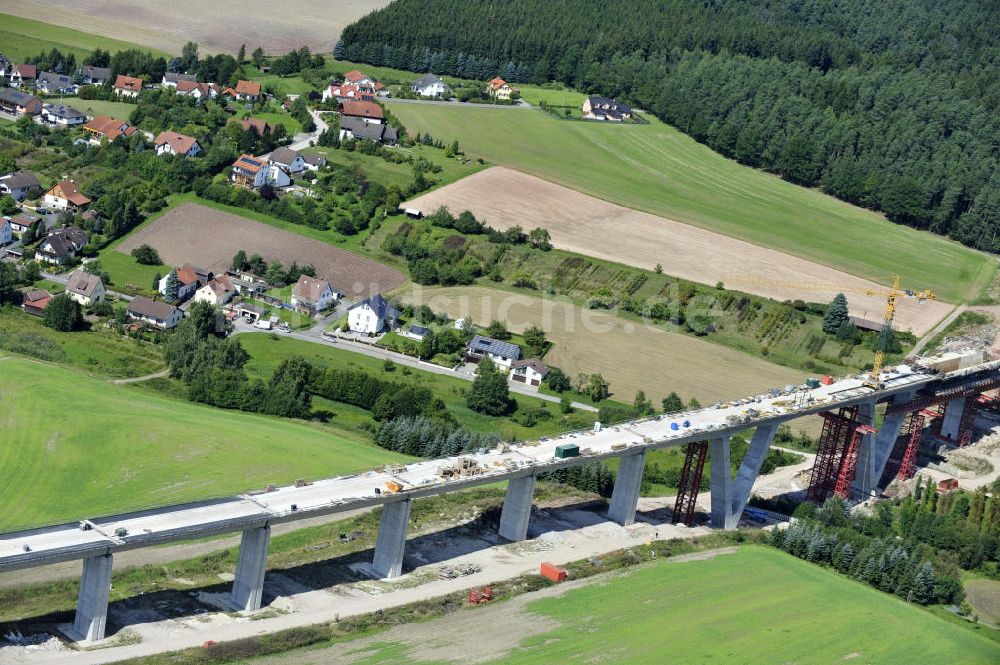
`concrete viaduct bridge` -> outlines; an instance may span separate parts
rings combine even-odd
[[[835,482],[855,497],[866,498],[874,494],[907,417],[944,404],[941,435],[958,440],[973,401],[984,391],[1000,387],[1000,360],[938,374],[918,365],[901,365],[886,371],[882,389],[867,388],[859,376],[775,397],[763,395],[705,409],[650,418],[451,458],[422,461],[258,493],[106,517],[0,535],[0,573],[76,559],[84,561],[72,638],[90,641],[104,639],[114,552],[243,531],[231,600],[234,609],[249,611],[260,609],[271,525],[380,505],[383,509],[372,568],[379,576],[392,577],[400,575],[412,500],[503,480],[508,483],[498,534],[511,541],[525,540],[537,474],[613,457],[621,458],[607,518],[624,526],[634,522],[646,456],[650,450],[687,445],[689,452],[711,448],[711,526],[734,530],[746,505],[752,487],[779,424],[810,414],[822,414],[834,433],[821,440],[811,490],[820,485],[828,497]],[[753,427],[754,431],[748,452],[734,478],[730,473],[730,436]],[[556,457],[557,447],[576,443],[581,451],[578,457]],[[874,429],[877,403],[887,403],[886,414],[879,430]]]

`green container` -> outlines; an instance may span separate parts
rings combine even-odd
[[[573,457],[578,457],[580,454],[580,447],[576,444],[564,444],[557,447],[555,451],[555,457],[562,459]]]
[[[811,378],[811,377],[806,380],[806,384],[810,389],[814,389],[820,387],[820,381],[816,378]]]

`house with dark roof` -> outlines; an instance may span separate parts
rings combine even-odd
[[[20,238],[35,222],[41,221],[42,217],[23,212],[7,219],[12,229],[13,236]]]
[[[445,93],[447,86],[442,79],[428,72],[411,84],[411,90],[420,96],[436,98],[441,97]]]
[[[70,298],[84,306],[89,306],[95,303],[103,300],[106,294],[106,290],[102,280],[99,276],[89,273],[83,270],[77,270],[70,275],[67,283],[66,292]]]
[[[422,342],[430,330],[426,327],[413,323],[406,327],[406,329],[399,332],[400,335],[417,341]]]
[[[181,134],[171,131],[163,131],[158,134],[154,141],[155,150],[157,155],[180,155],[190,157],[197,156],[201,151],[201,147],[197,140],[193,137]]]
[[[291,296],[291,304],[310,315],[328,308],[336,302],[342,295],[333,289],[328,281],[302,274],[292,289]]]
[[[394,307],[380,294],[376,294],[368,298],[348,307],[348,326],[351,331],[358,334],[378,334],[384,330],[393,328],[401,313]]]
[[[81,125],[86,122],[86,116],[81,112],[72,107],[60,104],[43,104],[42,117],[44,121],[57,127],[68,127]]]
[[[524,384],[530,386],[535,387],[539,386],[549,372],[549,368],[539,360],[535,358],[528,359],[519,359],[511,363],[511,369],[508,377],[510,381]]]
[[[114,89],[115,93],[121,97],[134,98],[141,92],[143,85],[143,79],[120,74],[115,78]]]
[[[78,72],[83,84],[94,85],[102,85],[111,78],[111,72],[110,68],[87,66],[86,65],[79,68]]]
[[[306,169],[306,165],[303,157],[299,152],[286,147],[281,147],[274,150],[268,157],[268,162],[273,166],[277,166],[292,174],[298,173]]]
[[[197,83],[197,77],[194,75],[185,74],[173,72],[166,72],[163,76],[161,83],[162,86],[176,88],[180,82],[193,83]]]
[[[4,77],[9,75],[12,65],[3,53],[0,53],[0,77]]]
[[[248,154],[243,154],[232,165],[230,179],[233,184],[250,189],[257,189],[266,184],[276,188],[286,187],[291,184],[290,174],[283,167],[269,163],[266,159]]]
[[[513,362],[521,358],[521,352],[519,347],[512,343],[483,336],[475,335],[468,345],[466,351],[466,357],[471,361],[478,361],[484,358],[489,358],[499,367],[509,369]]]
[[[10,219],[6,217],[0,217],[0,247],[2,247],[13,242],[14,238],[12,227],[10,223]]]
[[[327,165],[328,161],[326,157],[320,153],[309,151],[304,151],[300,153],[306,168],[313,171],[318,171],[319,168]]]
[[[30,197],[39,191],[40,187],[40,182],[37,176],[33,172],[20,170],[6,175],[0,176],[0,194],[6,194],[12,197],[16,201],[20,201]]]
[[[8,88],[0,88],[0,111],[19,116],[37,116],[42,112],[43,104],[39,98],[19,90]]]
[[[632,115],[632,109],[628,104],[621,103],[616,100],[597,96],[588,96],[583,103],[582,108],[583,117],[587,119],[606,121],[619,122],[625,121],[631,119]]]
[[[358,101],[346,101],[341,103],[340,110],[342,120],[350,118],[357,118],[369,123],[380,124],[385,123],[384,111],[381,106],[374,102]]]
[[[128,316],[132,319],[163,330],[175,327],[181,320],[183,315],[180,309],[161,301],[154,301],[141,296],[135,298],[130,302],[126,311]]]
[[[39,243],[35,250],[35,260],[47,263],[59,265],[74,257],[89,242],[89,236],[78,227],[68,227],[52,231]]]
[[[386,124],[380,124],[370,123],[361,118],[344,116],[341,120],[339,137],[341,141],[348,140],[369,140],[389,145],[395,145],[398,141],[398,133],[397,129]]]
[[[41,72],[38,76],[36,83],[36,89],[46,94],[66,94],[74,92],[76,87],[71,77],[66,75],[53,72]]]
[[[61,210],[73,210],[85,208],[92,201],[81,193],[73,181],[69,180],[61,180],[46,192],[43,198],[44,203],[49,206]]]

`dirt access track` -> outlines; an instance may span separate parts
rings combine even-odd
[[[135,232],[116,248],[126,254],[145,242],[156,249],[164,263],[171,265],[191,264],[224,273],[236,251],[243,249],[248,255],[259,254],[268,262],[278,261],[287,267],[295,260],[300,265],[311,264],[316,267],[318,275],[349,297],[363,297],[400,287],[407,278],[397,270],[317,240],[311,239],[236,215],[195,204],[185,203]]]
[[[885,297],[864,295],[865,289],[885,289],[880,285],[830,267],[662,217],[626,208],[506,167],[493,167],[413,199],[403,205],[429,212],[446,205],[454,214],[467,209],[494,228],[505,229],[518,224],[527,231],[538,226],[548,230],[556,248],[649,270],[659,263],[667,274],[710,285],[721,281],[728,287],[780,300],[801,300],[826,303],[840,291],[846,291],[852,315],[881,321],[885,305]],[[895,319],[897,328],[922,336],[950,311],[953,306],[940,302],[919,303],[904,298],[899,302]],[[780,282],[781,286],[757,283],[753,280]],[[795,287],[837,285],[835,289]]]
[[[330,52],[343,28],[370,12],[388,4],[390,0],[283,0],[279,2],[264,0],[242,0],[238,5],[224,2],[214,3],[197,0],[174,0],[167,2],[124,0],[0,0],[0,12],[11,14],[159,49],[177,54],[188,40],[198,43],[202,52],[225,52],[235,55],[242,43],[247,45],[247,55],[260,45],[268,54],[280,54],[307,44],[313,51]]]

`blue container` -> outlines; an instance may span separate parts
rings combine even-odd
[[[671,430],[679,430],[679,426],[678,423],[674,422],[673,421],[670,425]]]
[[[691,425],[689,420],[685,420],[683,423],[683,427],[687,428]]]

